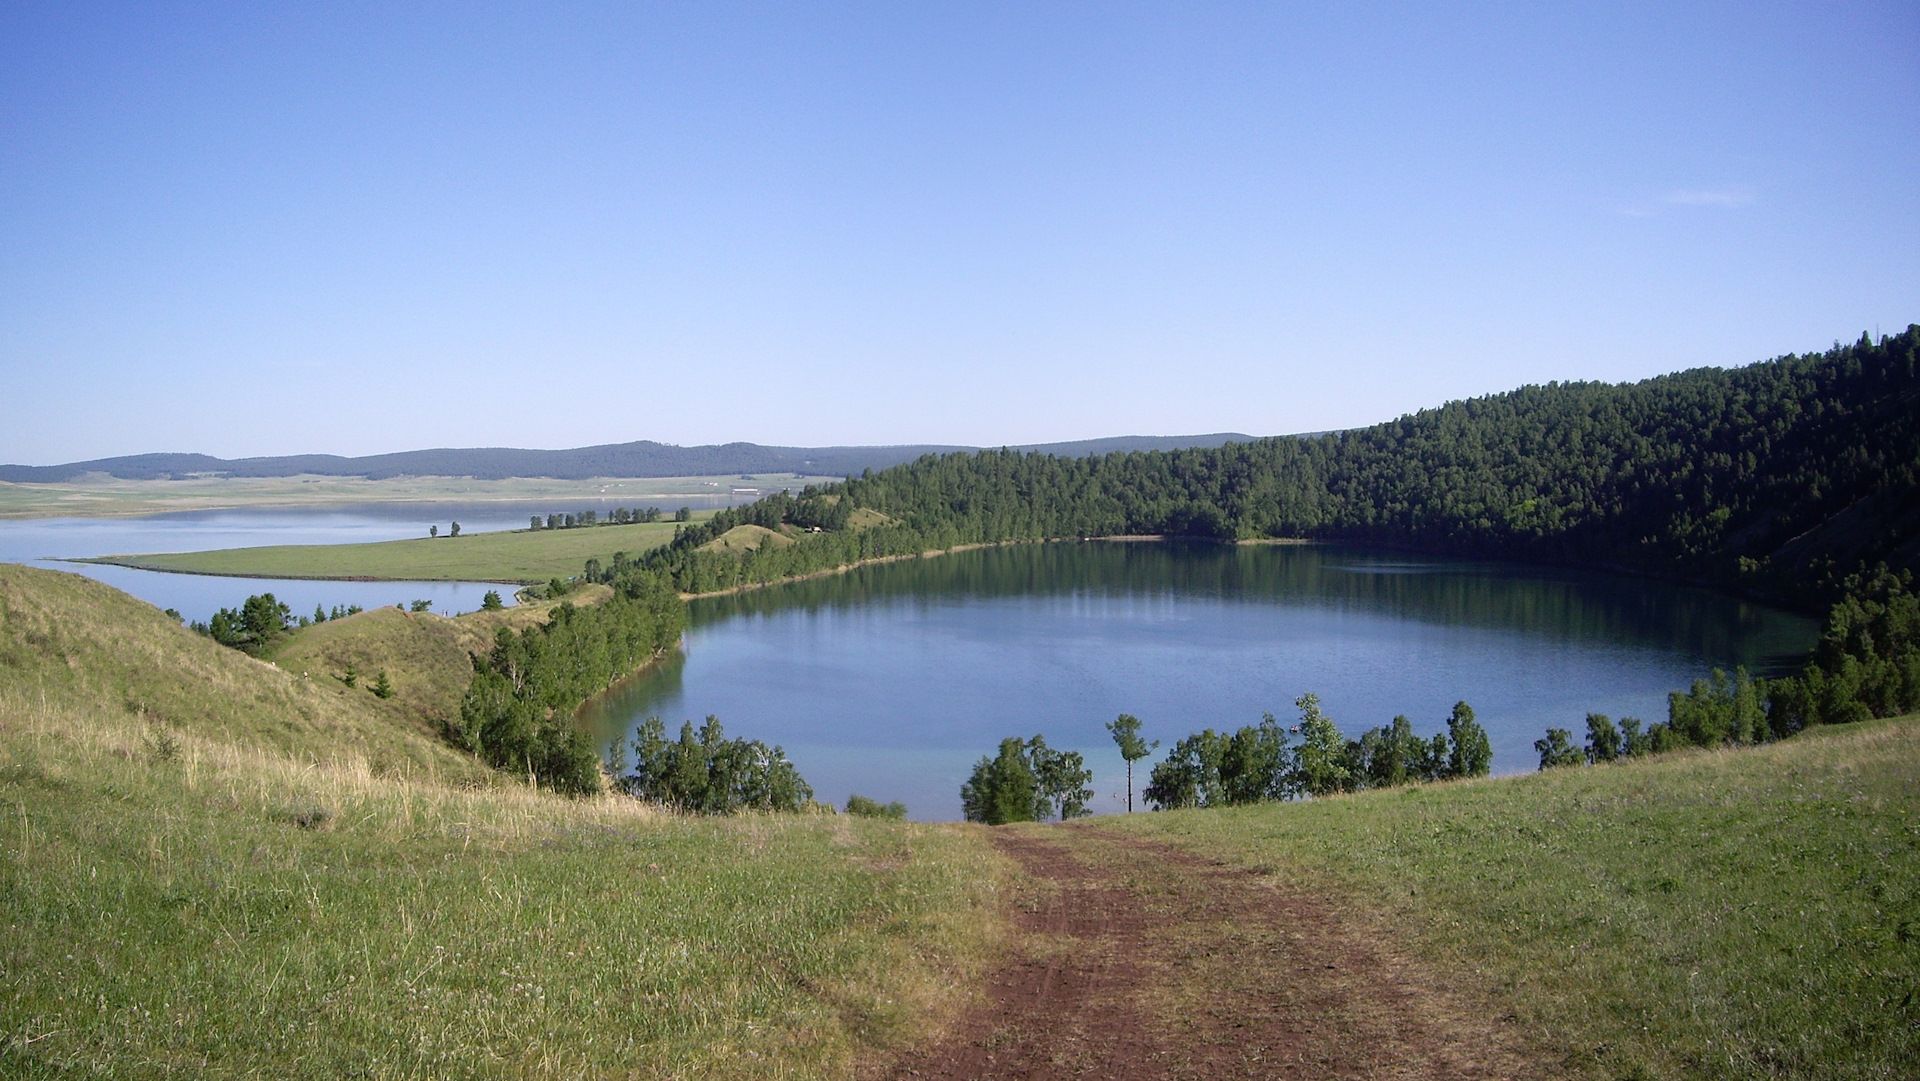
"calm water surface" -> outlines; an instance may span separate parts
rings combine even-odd
[[[591,509],[603,513],[632,500],[572,499],[535,502],[431,502],[377,503],[304,508],[259,508],[182,512],[140,517],[0,520],[0,562],[18,562],[90,576],[163,608],[173,608],[191,620],[206,620],[221,607],[237,607],[248,595],[270,591],[302,615],[319,606],[356,605],[367,608],[426,599],[443,615],[479,609],[484,593],[498,585],[466,582],[335,582],[186,575],[62,562],[67,559],[112,555],[196,551],[281,544],[343,544],[422,537],[433,524],[445,533],[452,521],[460,521],[464,533],[525,528],[530,514]],[[730,496],[672,498],[672,505],[704,509],[738,502]]]
[[[1095,772],[1096,811],[1122,808],[1124,767],[1102,727],[1119,712],[1134,713],[1163,747],[1193,730],[1254,724],[1265,710],[1295,720],[1294,698],[1312,690],[1349,736],[1405,713],[1423,736],[1439,730],[1456,699],[1470,702],[1493,739],[1495,772],[1530,771],[1537,761],[1530,745],[1550,723],[1583,733],[1587,711],[1664,719],[1666,694],[1717,667],[1776,673],[1794,665],[1818,633],[1816,621],[1717,594],[1625,577],[1324,546],[1227,547],[1208,545],[1094,542],[1014,546],[865,568],[843,575],[695,603],[683,652],[588,705],[582,715],[609,743],[652,714],[677,723],[717,713],[732,734],[782,744],[823,799],[841,803],[850,792],[906,803],[915,818],[958,818],[958,789],[974,762],[1005,736],[1044,733],[1054,746],[1082,750]]]

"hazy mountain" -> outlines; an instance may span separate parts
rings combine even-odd
[[[298,455],[227,460],[194,453],[141,454],[48,466],[0,465],[0,482],[58,484],[93,472],[130,480],[163,479],[212,474],[236,477],[284,477],[304,474],[380,478],[400,476],[456,476],[489,479],[516,477],[579,479],[598,477],[648,477],[783,472],[828,476],[856,475],[867,469],[878,470],[926,455],[981,449],[972,447],[940,445],[861,446],[811,448],[766,446],[743,442],[690,447],[640,441],[561,450],[497,448],[432,449],[357,457]],[[1249,441],[1255,437],[1234,432],[1187,436],[1131,436],[1023,446],[1015,449],[1074,457],[1122,451],[1180,449]]]

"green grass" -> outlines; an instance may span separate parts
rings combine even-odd
[[[0,569],[0,1076],[319,1077],[843,1077],[881,1048],[916,1039],[965,1000],[997,938],[1002,867],[973,830],[819,815],[687,821],[621,798],[568,801],[455,767],[460,757],[429,743],[425,762],[395,752],[421,742],[363,692],[288,674],[181,631],[152,608],[86,580],[23,568]],[[326,706],[331,728],[305,716]]]
[[[300,579],[447,580],[530,583],[579,574],[589,557],[609,564],[615,551],[636,555],[671,541],[675,525],[669,522],[534,531],[506,531],[344,545],[285,545],[185,553],[105,556],[89,562],[185,573]],[[711,515],[707,512],[694,515],[697,521]]]
[[[1385,934],[1406,937],[1431,959],[1475,973],[1496,1008],[1514,1014],[1538,1047],[1585,1078],[1905,1078],[1920,1056],[1920,717],[1817,732],[1780,744],[1737,751],[1679,753],[1657,759],[1498,780],[1409,788],[1295,804],[1119,817],[1102,821],[1208,855],[1327,886]]]
[[[337,505],[363,503],[432,502],[552,502],[551,511],[568,512],[581,500],[621,499],[636,507],[654,505],[670,511],[690,496],[711,496],[750,481],[764,490],[795,489],[842,479],[837,477],[802,477],[791,474],[729,475],[650,478],[602,478],[575,481],[533,477],[492,480],[452,477],[401,477],[377,480],[356,477],[302,476],[283,478],[197,478],[177,480],[125,480],[97,475],[62,484],[0,484],[0,518],[142,515],[174,511],[244,507]]]

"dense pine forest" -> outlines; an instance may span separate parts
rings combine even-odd
[[[1920,381],[1915,380],[1920,326],[1905,333],[1732,369],[1702,368],[1629,384],[1555,383],[1445,405],[1371,427],[1305,438],[1285,437],[1203,448],[1070,458],[1009,451],[931,455],[893,468],[721,513],[647,558],[686,591],[702,592],[804,573],[862,559],[958,545],[1062,537],[1153,533],[1232,539],[1303,537],[1401,546],[1442,553],[1601,566],[1731,588],[1812,609],[1839,599],[1845,578],[1884,563],[1897,570],[1920,566]],[[742,523],[810,530],[797,545],[737,553],[702,547]],[[847,528],[856,507],[877,513],[868,528]]]

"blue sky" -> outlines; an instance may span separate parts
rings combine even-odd
[[[0,461],[44,463],[143,451],[366,453],[442,445],[570,446],[612,441],[991,444],[1231,430],[1263,434],[1361,425],[1441,401],[1554,379],[1629,379],[1698,365],[1744,363],[1920,321],[1920,14],[1914,3],[1794,5],[609,5],[534,10],[476,5],[11,5],[0,8]]]

